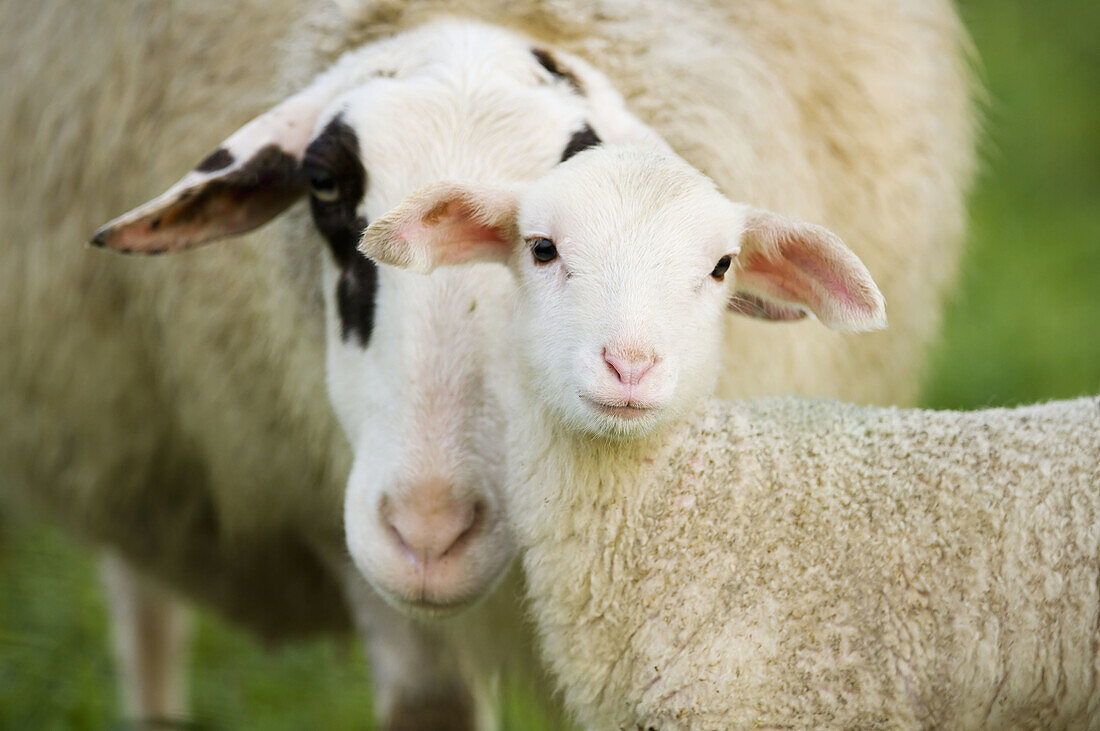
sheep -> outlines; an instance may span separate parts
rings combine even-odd
[[[893,331],[854,347],[794,324],[799,340],[746,319],[728,324],[744,368],[721,382],[722,393],[746,395],[793,389],[871,401],[910,401],[960,250],[964,194],[972,174],[974,128],[965,34],[947,0],[879,5],[869,2],[711,4],[465,1],[356,2],[253,5],[229,9],[198,4],[165,5],[150,29],[145,4],[85,3],[69,34],[56,29],[61,3],[37,20],[22,8],[4,28],[7,49],[41,38],[3,71],[4,135],[9,142],[3,179],[2,340],[20,343],[0,357],[0,461],[18,491],[78,533],[112,547],[140,569],[270,638],[348,626],[351,618],[368,631],[382,717],[409,713],[434,686],[461,688],[465,650],[395,616],[361,585],[363,575],[399,608],[435,611],[422,600],[425,587],[447,609],[473,602],[493,586],[513,555],[498,518],[501,413],[475,371],[414,367],[409,342],[432,363],[474,363],[498,347],[496,333],[510,283],[491,269],[419,282],[372,266],[344,245],[361,217],[375,218],[425,181],[461,174],[488,181],[533,179],[582,145],[648,135],[630,109],[734,194],[827,222],[845,234],[876,269],[891,300],[909,305]],[[154,262],[121,262],[71,250],[84,233],[210,151],[189,182],[222,183],[247,162],[213,143],[276,97],[293,98],[319,80],[356,72],[348,64],[373,55],[380,84],[413,90],[428,58],[443,58],[424,79],[458,61],[484,85],[552,97],[551,113],[512,129],[471,136],[433,127],[442,118],[416,112],[440,103],[438,96],[409,97],[407,106],[378,109],[393,144],[354,128],[370,184],[332,243],[328,218],[311,225],[299,205],[247,243]],[[406,578],[419,571],[387,530],[397,522],[424,552],[446,552],[448,538],[477,525],[465,548],[422,588]],[[440,13],[480,18],[512,29],[451,31],[454,44],[409,36]],[[305,192],[298,179],[288,189],[262,188],[270,215]],[[98,243],[151,251],[159,248],[133,228],[123,237],[97,236]],[[486,700],[448,692],[444,705],[455,719]],[[432,476],[413,473],[444,442],[450,453]],[[738,296],[736,306],[759,317],[795,315],[753,308],[753,300]],[[446,87],[443,101],[468,112],[470,102]],[[514,618],[517,642],[492,643],[523,653],[523,626]],[[334,192],[317,176],[311,207]],[[482,607],[483,627],[498,628],[497,613]],[[97,88],[96,69],[114,69],[104,89]],[[342,518],[359,530],[345,549]],[[428,419],[437,402],[452,419]]]
[[[474,261],[506,262],[518,282],[509,363],[509,514],[523,549],[531,606],[546,657],[571,709],[588,728],[685,729],[823,727],[1074,728],[1095,726],[1100,707],[1100,397],[966,413],[861,406],[788,396],[729,402],[706,398],[720,367],[722,310],[732,288],[747,288],[768,307],[808,311],[829,328],[857,332],[885,326],[884,300],[865,267],[832,232],[725,199],[705,177],[677,158],[649,149],[610,146],[582,153],[529,187],[440,182],[419,192],[367,228],[361,249],[381,262],[420,271]]]
[[[0,498],[33,508],[75,536],[108,549],[104,566],[125,697],[124,714],[137,719],[168,719],[186,714],[186,602],[198,602],[269,643],[361,628],[373,664],[374,710],[381,727],[437,728],[416,718],[449,713],[456,727],[471,723],[475,688],[438,632],[392,610],[374,592],[355,590],[362,579],[347,571],[340,508],[351,456],[326,396],[318,246],[302,250],[258,239],[184,260],[130,261],[81,249],[92,230],[198,160],[226,126],[243,124],[283,91],[275,69],[282,46],[304,10],[297,0],[141,2],[47,0],[43,3],[4,3],[0,28],[0,99],[6,112],[0,116],[0,277]]]

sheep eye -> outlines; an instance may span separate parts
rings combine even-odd
[[[726,273],[731,266],[732,258],[730,255],[725,255],[719,259],[719,260],[710,274],[716,281],[722,281]]]
[[[541,264],[549,263],[557,258],[558,254],[556,247],[550,239],[539,237],[531,240],[530,244],[533,257],[536,263]]]
[[[333,177],[326,172],[319,171],[314,173],[310,177],[310,191],[312,196],[320,202],[329,203],[339,200],[339,190]]]

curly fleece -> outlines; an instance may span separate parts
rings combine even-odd
[[[965,413],[886,409],[785,397],[738,403],[711,402],[655,442],[625,446],[556,434],[526,432],[514,496],[535,614],[549,659],[571,709],[591,728],[714,729],[740,727],[809,727],[1082,728],[1096,726],[1100,701],[1100,398]]]

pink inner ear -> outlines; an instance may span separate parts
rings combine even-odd
[[[397,226],[396,236],[415,246],[428,247],[430,258],[437,264],[457,264],[480,260],[506,258],[511,250],[511,237],[506,222],[492,223],[485,220],[493,213],[483,210],[467,200],[451,199],[438,202],[421,216]]]
[[[781,304],[802,306],[812,311],[825,324],[836,329],[865,329],[879,327],[884,323],[881,297],[861,262],[835,236],[817,227],[795,224],[780,219],[779,223],[746,245],[741,262],[741,272],[738,278],[738,289]]]
[[[826,297],[837,301],[844,307],[859,308],[861,299],[852,290],[845,276],[833,270],[829,263],[802,247],[785,245],[786,241],[780,243],[781,254],[777,257],[771,258],[761,254],[750,255],[744,263],[744,270],[755,280],[763,280],[774,295],[789,302],[805,305],[816,311],[825,303]]]

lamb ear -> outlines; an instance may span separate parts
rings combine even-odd
[[[808,309],[827,327],[843,331],[868,331],[886,327],[884,298],[863,263],[837,236],[823,227],[791,220],[767,211],[752,209],[748,213],[739,256],[735,293],[730,302],[731,310],[754,316],[781,320],[800,319]]]
[[[363,235],[359,248],[365,255],[380,262],[425,273],[438,266],[479,261],[507,261],[519,237],[517,223],[518,198],[515,192],[505,187],[463,182],[442,182],[429,185],[412,194],[396,207],[369,225]]]
[[[257,228],[279,214],[304,193],[305,185],[300,172],[300,164],[319,114],[337,92],[331,83],[316,83],[246,124],[206,157],[191,171],[159,197],[109,222],[94,234],[90,244],[130,253],[156,253],[177,251]]]

